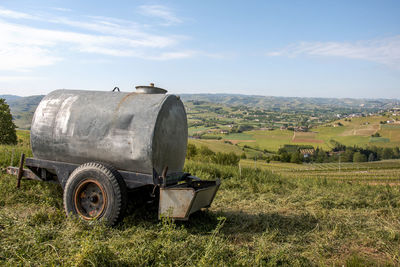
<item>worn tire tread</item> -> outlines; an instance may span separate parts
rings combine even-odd
[[[121,220],[124,214],[126,208],[127,198],[127,192],[126,185],[121,175],[115,168],[110,165],[105,163],[95,162],[89,162],[79,166],[71,173],[70,177],[75,177],[79,173],[85,171],[93,170],[94,169],[101,172],[105,175],[112,185],[113,189],[115,193],[115,200],[117,204],[116,210],[114,210],[115,217],[109,218],[108,222],[110,225],[114,225]],[[69,212],[67,209],[66,204],[68,200],[66,191],[63,195],[64,208],[67,213]],[[69,178],[65,186],[65,190],[68,190],[72,183],[74,179]]]

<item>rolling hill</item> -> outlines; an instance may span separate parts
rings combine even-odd
[[[0,95],[0,98],[4,98],[10,107],[13,116],[14,122],[18,128],[23,129],[30,129],[30,127],[33,115],[36,108],[39,103],[44,96],[42,95],[23,97],[12,95]]]
[[[259,96],[255,95],[220,94],[181,94],[180,96],[184,103],[203,102],[215,104],[222,106],[233,106],[237,107],[244,106],[254,108],[258,108],[275,112],[289,111],[304,112],[322,114],[331,114],[331,116],[340,113],[375,112],[381,110],[385,110],[400,106],[400,100],[396,99],[358,99],[344,98],[340,99],[334,98],[314,98],[292,97]],[[36,107],[40,101],[44,96],[42,95],[23,97],[12,95],[0,95],[0,98],[4,98],[10,106],[16,125],[21,129],[29,129],[32,117]]]

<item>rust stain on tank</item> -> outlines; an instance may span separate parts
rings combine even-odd
[[[133,93],[130,93],[124,96],[120,101],[117,106],[116,111],[117,112],[125,101],[131,96],[134,95],[138,94],[135,92],[131,92]]]
[[[113,113],[111,125],[112,125],[112,128],[115,128],[119,116],[118,115],[119,110],[126,100],[132,96],[137,94],[136,92],[132,92],[126,95],[121,99],[117,105],[117,106],[114,112]]]

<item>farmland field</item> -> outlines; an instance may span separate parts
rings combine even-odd
[[[212,140],[194,139],[190,139],[188,143],[193,144],[199,147],[203,146],[207,146],[215,152],[222,152],[226,153],[233,152],[237,154],[243,153],[242,152],[242,150],[237,146],[231,145],[219,140]]]
[[[327,150],[331,148],[331,140],[337,141],[347,146],[357,146],[364,147],[370,145],[382,147],[391,147],[400,146],[400,124],[380,124],[381,121],[388,118],[380,116],[372,116],[370,117],[362,117],[352,118],[351,121],[340,120],[313,128],[308,132],[294,132],[290,130],[283,130],[279,129],[269,130],[256,130],[246,131],[242,133],[224,134],[213,134],[225,140],[235,140],[235,143],[242,147],[245,145],[252,147],[256,147],[270,151],[276,151],[285,144],[309,145]],[[380,137],[370,137],[374,133],[379,133]],[[338,126],[339,122],[343,126]]]
[[[191,266],[219,266],[245,265],[279,266],[345,265],[350,266],[379,265],[398,266],[400,262],[400,186],[393,184],[399,181],[399,160],[354,164],[342,164],[339,172],[337,163],[323,164],[257,163],[256,168],[254,161],[244,160],[239,167],[187,161],[185,170],[204,179],[222,178],[222,185],[210,210],[194,214],[188,222],[173,222],[166,219],[157,221],[157,207],[140,200],[140,195],[133,195],[128,215],[123,222],[113,228],[94,222],[89,223],[66,217],[63,210],[62,191],[58,185],[33,181],[23,181],[20,189],[15,188],[15,177],[0,173],[0,265],[14,266],[18,265],[131,266],[144,265],[161,266],[168,265]],[[19,132],[20,146],[0,146],[0,166],[8,166],[11,159],[11,154],[14,149],[14,158],[18,158],[20,152],[29,153],[28,133]]]
[[[241,160],[241,166],[246,167],[256,167],[270,171],[287,177],[298,178],[314,178],[325,179],[358,183],[381,184],[400,185],[400,160],[388,160],[373,162],[351,163],[322,163],[302,164],[298,164],[274,162],[269,163],[261,162],[256,162],[249,160]]]

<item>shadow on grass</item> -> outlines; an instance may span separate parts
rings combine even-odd
[[[277,212],[273,212],[253,214],[239,211],[219,211],[215,212],[205,211],[200,211],[191,215],[189,221],[175,221],[176,224],[185,228],[192,234],[208,235],[215,229],[220,221],[218,218],[222,217],[227,218],[221,230],[222,233],[228,236],[237,236],[238,234],[249,235],[256,233],[272,232],[275,231],[280,238],[284,238],[290,235],[310,232],[317,226],[318,221],[315,217],[308,213],[300,213],[284,214]],[[124,228],[136,225],[142,225],[153,226],[159,223],[158,216],[158,199],[151,204],[147,203],[141,199],[136,198],[136,202],[131,200],[127,216],[123,222]]]
[[[193,233],[208,233],[217,227],[219,217],[225,217],[226,221],[224,226],[221,230],[222,233],[229,235],[236,235],[240,233],[248,234],[278,231],[280,235],[287,236],[293,234],[305,233],[314,229],[318,225],[318,220],[310,214],[306,213],[294,214],[283,214],[276,212],[253,214],[237,211],[219,211],[214,213],[206,211],[208,212],[198,212],[191,215],[190,221],[184,223],[189,231]]]

